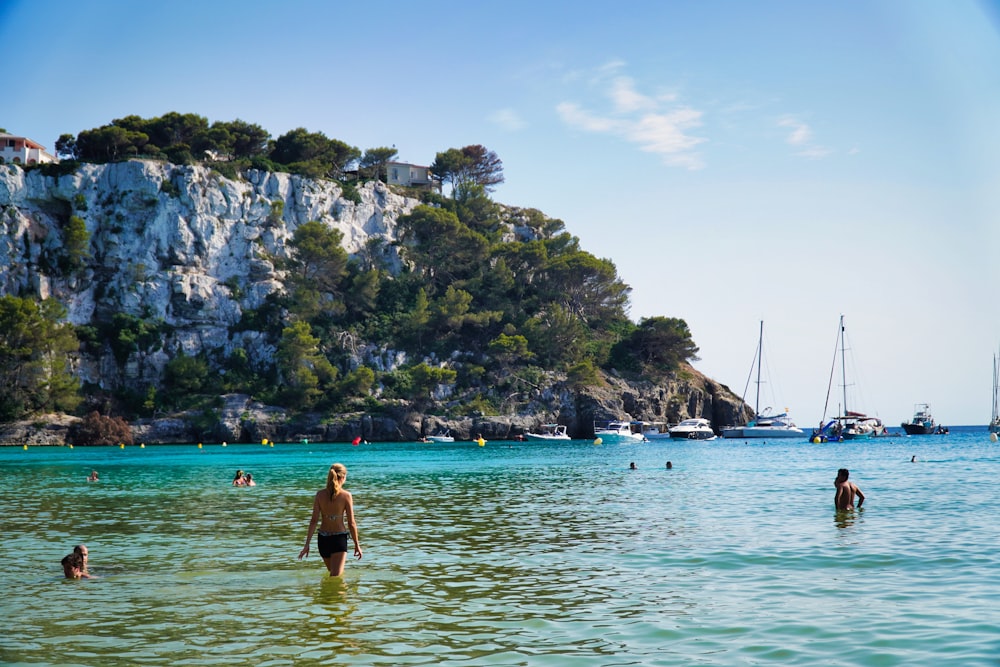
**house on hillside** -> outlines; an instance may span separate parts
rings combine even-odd
[[[394,161],[386,162],[386,168],[387,184],[432,189],[440,189],[440,182],[434,179],[429,167]]]
[[[0,133],[0,165],[9,163],[27,165],[59,162],[56,158],[47,152],[43,146],[25,137],[20,137],[5,133]]]

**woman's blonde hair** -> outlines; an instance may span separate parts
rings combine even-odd
[[[326,487],[331,499],[332,499],[340,492],[347,475],[347,469],[343,464],[337,463],[333,463],[328,472]]]

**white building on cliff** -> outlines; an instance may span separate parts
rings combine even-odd
[[[5,133],[0,133],[0,164],[6,164],[11,163],[15,164],[28,165],[44,163],[52,163],[58,161],[55,157],[47,152],[43,146],[25,137],[20,137]]]

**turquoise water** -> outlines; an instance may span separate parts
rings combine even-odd
[[[1000,449],[982,428],[974,432],[822,445],[799,442],[690,441],[621,445],[523,443],[439,444],[172,446],[113,448],[0,448],[0,556],[5,566],[0,663],[7,665],[559,665],[1000,665],[1000,485]],[[349,557],[344,578],[328,578],[316,553],[299,563],[313,496],[334,461],[347,464],[364,551],[361,562]],[[844,466],[868,497],[863,511],[838,517],[833,510],[833,477]],[[94,580],[62,580],[59,559],[82,541],[88,545]],[[237,467],[254,473],[255,489],[229,486]],[[84,481],[95,467],[102,481]]]

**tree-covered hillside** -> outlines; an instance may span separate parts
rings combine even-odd
[[[658,316],[633,323],[628,316],[629,291],[612,262],[587,252],[561,222],[536,210],[508,207],[492,201],[487,192],[503,178],[500,158],[480,145],[438,152],[433,167],[437,176],[451,185],[451,197],[432,191],[408,191],[423,202],[398,220],[398,239],[372,235],[362,250],[348,254],[341,231],[316,220],[297,225],[284,248],[262,258],[279,272],[283,284],[253,309],[245,309],[230,333],[252,331],[277,351],[266,365],[244,350],[203,350],[193,356],[174,348],[160,377],[124,372],[120,384],[81,386],[79,410],[133,419],[183,409],[211,409],[221,394],[242,393],[291,410],[333,413],[360,408],[375,412],[387,401],[405,401],[426,412],[509,414],[521,409],[526,393],[558,377],[578,388],[602,383],[602,370],[660,381],[698,353],[684,320]],[[298,129],[273,140],[263,128],[241,121],[210,123],[200,116],[171,113],[159,118],[126,117],[101,128],[61,137],[57,149],[65,162],[36,168],[47,174],[68,174],[77,163],[119,161],[136,157],[207,165],[224,178],[239,180],[260,169],[338,181],[343,197],[357,196],[356,182],[346,183],[347,174],[378,179],[395,151],[376,148],[363,152],[339,140]],[[110,312],[97,306],[89,323],[61,326],[56,304],[33,309],[40,293],[7,294],[0,331],[0,420],[40,411],[70,409],[74,399],[72,364],[54,364],[51,360],[99,355],[110,350],[121,370],[160,349],[171,336],[170,324],[142,312]],[[104,268],[92,239],[95,225],[115,224],[114,202],[88,233],[78,199],[64,212],[59,249],[37,253],[25,270],[70,285],[93,280]],[[406,360],[387,369],[362,363],[361,348]],[[281,201],[272,203],[269,224],[284,225]],[[163,181],[159,196],[178,196],[174,181]],[[392,243],[401,264],[386,261],[385,243]],[[32,338],[19,335],[27,326],[49,333]],[[246,286],[232,282],[234,297]]]

